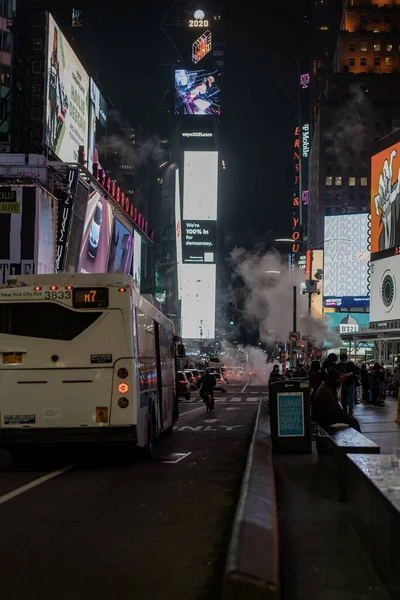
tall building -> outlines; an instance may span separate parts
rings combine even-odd
[[[370,0],[345,0],[333,63],[333,72],[327,74],[324,95],[320,97],[309,162],[309,232],[311,245],[321,247],[324,234],[324,215],[369,211],[370,181],[370,167],[369,158],[376,140],[392,131],[392,122],[400,113],[400,0],[389,2]]]
[[[9,152],[10,136],[11,102],[11,80],[12,58],[12,36],[11,29],[13,16],[16,8],[16,0],[1,0],[0,3],[0,94],[0,152]]]

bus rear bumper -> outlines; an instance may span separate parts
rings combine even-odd
[[[58,446],[70,445],[72,444],[82,446],[105,445],[136,445],[137,441],[137,427],[134,425],[127,427],[114,427],[110,426],[104,427],[64,428],[37,428],[25,429],[14,428],[10,429],[0,428],[0,447],[6,449],[31,445]]]

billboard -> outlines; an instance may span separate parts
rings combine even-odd
[[[93,171],[93,163],[100,163],[99,158],[98,143],[106,135],[107,117],[107,113],[108,109],[107,104],[99,89],[92,78],[90,81],[90,106],[89,115],[90,113],[88,140],[87,169],[91,172]]]
[[[182,251],[184,263],[214,263],[216,256],[216,221],[198,221],[183,221],[182,228]]]
[[[107,265],[113,221],[113,216],[111,207],[107,201],[97,192],[92,192],[89,198],[84,222],[77,268],[77,272],[92,273],[103,273],[107,272]]]
[[[182,276],[183,284],[181,310],[182,318],[182,337],[185,339],[213,339],[215,336],[215,308],[216,286],[216,264],[202,264],[198,265],[182,264]]]
[[[397,296],[400,292],[400,260],[398,256],[391,256],[371,263],[371,322],[379,322],[396,320],[400,319],[400,303]]]
[[[141,266],[142,244],[142,237],[135,229],[134,235],[133,271],[132,275],[138,290],[140,293],[141,277]]]
[[[56,215],[57,205],[56,200],[41,188],[37,188],[38,192],[39,228],[37,252],[37,273],[42,274],[51,274],[55,272],[56,244]]]
[[[326,340],[324,342],[324,347],[336,347],[337,345],[346,346],[349,344],[339,340],[341,334],[360,333],[365,330],[368,330],[370,326],[370,315],[368,312],[364,313],[352,312],[328,312],[324,314],[324,323],[332,335],[330,341]]]
[[[314,279],[316,272],[319,270],[323,271],[323,250],[319,249],[315,250],[307,250],[306,257],[306,279]],[[323,298],[322,294],[314,294],[311,295],[311,313],[314,319],[322,320],[323,316]],[[322,280],[318,285],[318,289],[322,291]]]
[[[89,116],[89,77],[85,70],[50,13],[48,19],[47,82],[45,125],[45,145],[63,161],[68,162],[77,162],[79,145],[87,149]]]
[[[373,156],[371,160],[371,260],[393,255],[400,244],[400,142]]]
[[[79,173],[78,169],[69,169],[68,172],[67,181],[68,181],[65,192],[64,197],[58,199],[57,237],[57,244],[55,268],[57,272],[64,270],[66,259],[69,239],[73,217],[76,193],[78,183]]]
[[[187,221],[199,220],[204,221],[208,220],[217,221],[218,172],[218,151],[186,151],[184,154],[184,175],[183,190],[184,196],[183,219]]]
[[[369,306],[369,262],[370,258],[369,245],[369,214],[363,213],[361,214],[344,214],[325,217],[324,254],[323,302],[325,307],[341,307],[352,308]]]
[[[177,275],[178,295],[179,299],[181,299],[182,293],[182,276],[181,269],[183,260],[182,255],[182,247],[181,216],[180,193],[180,187],[179,170],[177,169],[175,173],[175,220],[176,242]]]
[[[221,74],[218,70],[208,71],[203,69],[201,70],[175,70],[175,114],[206,115],[220,115]]]
[[[111,239],[108,265],[107,272],[112,273],[126,273],[130,274],[133,257],[133,243],[134,245],[132,230],[128,229],[122,222],[115,218],[114,221]]]

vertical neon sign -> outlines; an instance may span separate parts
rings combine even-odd
[[[293,239],[292,247],[292,251],[295,255],[299,251],[300,245],[299,241],[301,233],[300,216],[299,184],[300,174],[300,129],[298,125],[294,132],[293,164],[293,181],[294,185],[293,189],[292,208],[292,241]]]

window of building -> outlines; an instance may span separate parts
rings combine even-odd
[[[327,176],[325,180],[325,185],[328,186],[332,186],[333,184],[333,177],[331,176]]]
[[[342,210],[341,208],[335,208],[335,214],[341,214]]]
[[[341,194],[339,193],[340,194],[336,194],[335,198],[336,202],[341,202],[342,200]]]
[[[385,65],[387,66],[391,66],[392,64],[392,57],[385,57]]]
[[[340,176],[336,176],[335,179],[335,185],[337,186],[341,186],[342,184],[342,177]]]
[[[361,177],[361,186],[367,186],[368,184],[368,178],[366,177]]]
[[[330,203],[332,200],[332,194],[330,193],[326,193],[325,195],[325,199],[326,203]]]
[[[381,46],[380,48],[380,43],[375,43],[374,46],[374,52],[380,52]]]
[[[11,33],[9,32],[4,31],[2,32],[1,43],[1,49],[2,51],[10,53],[11,51]]]
[[[380,21],[380,16],[379,14],[375,14],[374,17],[374,19],[373,19],[375,23],[379,23]]]
[[[356,50],[356,43],[354,42],[350,42],[349,45],[349,52],[355,52]]]
[[[387,44],[386,47],[386,51],[391,52],[393,48],[393,45],[391,44]]]
[[[0,85],[6,87],[10,87],[10,77],[11,71],[10,66],[6,65],[0,65]]]
[[[364,56],[364,58],[361,58],[360,61],[360,65],[362,66],[366,66],[367,64],[367,60]]]
[[[0,16],[7,18],[12,18],[12,0],[3,0],[0,4]]]
[[[379,27],[374,27],[373,32],[374,33],[380,33],[380,31]]]
[[[375,66],[379,67],[381,63],[380,58],[378,57],[374,57],[374,66]]]
[[[326,207],[326,215],[329,216],[332,214],[332,208],[330,207]]]
[[[352,176],[350,177],[349,178],[349,186],[355,186],[356,184],[356,178]]]
[[[350,57],[349,60],[349,66],[355,66],[355,59],[354,57]]]
[[[360,45],[360,51],[363,52],[367,52],[368,48],[368,46],[367,42],[361,42]]]
[[[349,196],[349,200],[350,202],[354,202],[355,198],[355,195],[352,193],[350,193]]]

